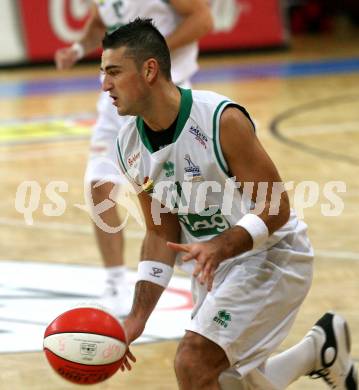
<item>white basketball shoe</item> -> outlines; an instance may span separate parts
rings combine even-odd
[[[110,311],[117,317],[124,317],[128,315],[131,309],[132,305],[133,296],[133,292],[128,285],[128,283],[124,282],[120,284],[116,284],[111,281],[106,281],[106,287],[102,296],[100,300],[101,305],[102,305]]]
[[[350,335],[348,325],[344,318],[332,312],[328,312],[321,317],[306,336],[312,338],[314,342],[317,354],[315,368],[309,375],[314,379],[318,378],[322,378],[331,389],[344,390],[358,390],[357,372],[350,354]]]

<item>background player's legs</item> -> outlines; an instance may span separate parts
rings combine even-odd
[[[94,224],[95,233],[99,249],[106,267],[124,267],[124,243],[122,230],[111,233],[105,231],[95,223]],[[96,182],[91,182],[91,191],[93,202],[95,206],[105,201],[110,198],[110,195],[116,184],[109,182],[104,183],[96,187]],[[119,227],[121,225],[121,221],[115,203],[112,207],[101,213],[101,220],[107,225],[113,228]]]
[[[116,153],[116,140],[118,131],[121,127],[124,118],[120,117],[106,94],[102,92],[98,104],[99,116],[94,127],[91,141],[90,152],[85,175],[85,182],[87,201],[94,224],[94,231],[99,250],[105,267],[106,275],[106,284],[101,303],[113,311],[116,315],[121,316],[128,314],[132,301],[132,296],[126,278],[126,270],[124,258],[124,247],[123,226],[116,206],[120,185],[124,181],[118,165]]]
[[[97,210],[98,215],[93,224],[98,247],[106,270],[106,285],[102,299],[102,304],[113,311],[117,316],[124,316],[129,312],[131,305],[132,298],[126,277],[126,267],[124,263],[124,243],[123,230],[121,227],[121,220],[118,213],[115,201],[119,190],[119,184],[108,182],[102,183],[92,182],[91,187],[92,203],[95,207],[101,204],[105,205],[103,213]],[[96,223],[97,217],[101,222],[101,224]],[[106,204],[110,205],[107,209]]]
[[[220,373],[229,367],[229,362],[223,349],[212,341],[194,332],[187,331],[180,343],[177,350],[175,361],[175,370],[179,387],[180,390],[220,390],[220,386],[218,381]]]

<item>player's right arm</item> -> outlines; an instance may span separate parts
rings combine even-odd
[[[106,28],[100,16],[97,6],[93,3],[91,10],[90,16],[88,19],[84,28],[84,32],[82,38],[78,42],[71,46],[59,49],[55,52],[55,61],[57,69],[69,69],[80,59],[84,56],[90,53],[101,46],[102,40],[106,31]]]
[[[173,267],[175,262],[175,254],[167,245],[167,241],[179,242],[180,238],[180,226],[176,214],[166,213],[161,213],[161,224],[155,225],[152,214],[152,202],[156,202],[147,193],[141,192],[138,196],[145,220],[146,228],[146,234],[143,242],[141,256],[141,262],[152,261],[165,265],[165,267]],[[165,288],[158,284],[145,280],[138,280],[135,287],[135,293],[132,308],[130,313],[124,322],[127,338],[129,344],[140,336],[150,315],[154,309],[159,299]]]

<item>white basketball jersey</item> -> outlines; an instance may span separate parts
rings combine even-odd
[[[97,6],[103,22],[109,31],[114,30],[120,26],[134,20],[136,17],[147,18],[152,18],[156,26],[163,35],[166,36],[173,32],[182,19],[176,12],[169,2],[164,0],[94,0]],[[180,84],[188,79],[197,71],[198,67],[197,61],[198,49],[197,43],[192,43],[171,51],[172,71],[172,79],[175,84]]]
[[[226,97],[213,92],[181,89],[181,103],[173,142],[154,153],[145,132],[142,118],[130,118],[118,135],[117,149],[121,168],[130,180],[164,205],[173,213],[177,213],[182,229],[184,242],[194,242],[209,239],[235,225],[242,216],[250,211],[251,199],[245,201],[229,176],[227,164],[222,153],[219,138],[219,121],[224,108],[231,104],[241,107]],[[249,253],[253,254],[271,247],[289,233],[295,231],[298,221],[292,212],[289,222],[270,237],[263,247]],[[155,223],[159,223],[158,210],[153,210],[152,216]]]

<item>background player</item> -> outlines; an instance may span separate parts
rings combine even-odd
[[[83,37],[70,47],[60,49],[55,54],[56,65],[60,69],[66,69],[72,67],[78,60],[101,46],[102,39],[106,31],[110,31],[139,16],[152,18],[159,29],[166,37],[167,43],[171,51],[172,65],[172,77],[175,84],[185,87],[190,87],[190,79],[198,69],[197,59],[198,51],[197,40],[211,30],[213,24],[210,9],[206,0],[171,0],[166,2],[162,0],[95,0],[91,10],[91,15],[86,24]],[[131,301],[125,276],[124,255],[124,242],[120,219],[115,206],[118,190],[118,185],[122,179],[118,172],[114,146],[117,134],[124,120],[117,113],[108,95],[102,93],[98,102],[98,117],[94,127],[91,141],[90,154],[85,176],[85,180],[91,188],[90,204],[93,212],[94,226],[97,242],[107,271],[106,286],[103,298],[103,304],[112,309],[118,316],[128,313]],[[93,209],[95,205],[99,206],[102,201],[105,209],[98,217]],[[109,199],[111,207],[106,207],[105,201]]]
[[[274,357],[270,356],[287,335],[311,284],[313,252],[306,234],[306,225],[291,212],[288,198],[276,168],[256,137],[252,120],[246,110],[226,97],[209,91],[193,91],[176,87],[171,80],[169,52],[164,39],[148,20],[138,19],[105,37],[102,68],[105,73],[103,89],[109,92],[120,115],[133,115],[118,133],[118,151],[121,168],[138,191],[147,229],[141,257],[133,307],[125,322],[128,341],[132,342],[143,333],[146,322],[171,278],[176,257],[174,251],[186,252],[181,262],[188,262],[192,271],[192,288],[195,304],[191,321],[177,351],[175,368],[180,390],[259,389],[273,390],[283,389],[303,375],[315,374],[324,378],[331,388],[357,390],[355,367],[349,353],[349,332],[344,318],[332,313],[326,313],[300,343]],[[136,164],[129,164],[129,157],[135,152],[140,153]],[[253,191],[248,191],[247,184],[253,184]]]

